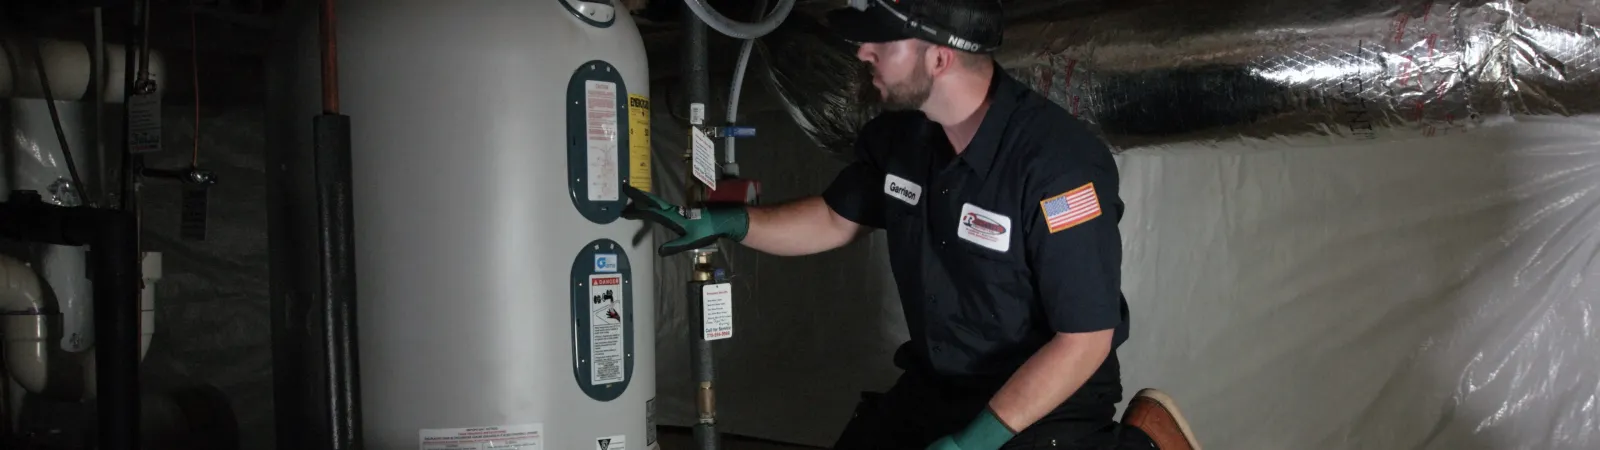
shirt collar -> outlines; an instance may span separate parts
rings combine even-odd
[[[999,150],[999,145],[1013,112],[1017,109],[1020,98],[1028,92],[1027,88],[1008,74],[998,63],[994,63],[994,71],[988,91],[990,104],[980,125],[972,140],[959,156],[961,160],[973,168],[979,177],[986,177],[992,167]]]

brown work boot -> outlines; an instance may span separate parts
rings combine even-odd
[[[1147,388],[1140,391],[1129,401],[1122,419],[1123,424],[1136,427],[1145,432],[1160,450],[1202,450],[1187,422],[1181,414],[1172,398],[1157,389]]]

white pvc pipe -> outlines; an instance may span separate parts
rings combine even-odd
[[[45,308],[44,287],[35,271],[24,263],[10,256],[0,255],[0,313],[25,313],[0,315],[0,335],[4,336],[5,372],[28,392],[43,393],[49,384],[48,369],[50,356],[48,320],[42,312]],[[162,255],[157,252],[146,252],[142,262],[144,284],[141,293],[140,361],[146,356],[154,334],[155,318],[154,312],[156,284],[161,278]],[[84,399],[93,399],[96,395],[95,348],[90,348],[77,354],[57,353],[77,360],[84,371]]]
[[[47,344],[48,329],[44,314],[6,314],[0,325],[0,333],[4,333],[5,359],[6,371],[24,388],[31,392],[42,392],[48,380],[47,359],[49,354]],[[39,278],[35,271],[19,260],[5,255],[0,255],[0,312],[15,313],[38,313],[43,311],[45,299]]]
[[[91,79],[94,43],[48,39],[0,38],[0,98],[45,98],[32,48],[38,41],[52,94],[56,101],[92,100]],[[123,102],[125,46],[106,43],[103,65],[106,74],[103,85],[107,103],[118,104]],[[150,77],[157,82],[158,88],[165,88],[165,68],[161,55],[154,50],[150,50]]]
[[[142,268],[142,274],[144,282],[141,295],[140,361],[147,353],[153,337],[155,328],[155,301],[156,285],[162,277],[162,254],[158,252],[146,252],[143,257]]]
[[[93,284],[87,276],[88,264],[88,247],[82,246],[43,245],[38,270],[54,295],[55,305],[61,316],[59,347],[66,351],[75,353],[84,351],[92,346],[95,338],[93,325],[94,307],[92,300]]]
[[[155,318],[154,312],[156,284],[162,277],[161,267],[162,262],[161,252],[146,252],[142,260],[142,271],[144,284],[141,290],[140,362],[147,353],[154,334]],[[97,349],[91,348],[79,355],[84,373],[83,400],[94,400],[97,396],[97,372],[95,355]]]

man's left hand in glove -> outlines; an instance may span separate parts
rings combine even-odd
[[[1011,430],[991,411],[987,408],[964,429],[952,435],[941,438],[929,446],[926,450],[998,450],[1017,434]]]
[[[626,195],[632,200],[622,213],[622,217],[633,220],[643,220],[667,227],[682,236],[659,246],[658,253],[662,256],[668,256],[685,251],[713,245],[718,238],[727,238],[736,242],[742,241],[748,231],[749,223],[748,213],[743,206],[734,205],[689,209],[672,204],[652,194],[624,184],[623,188]]]

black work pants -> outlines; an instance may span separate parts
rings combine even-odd
[[[832,449],[837,450],[923,450],[935,440],[963,429],[987,404],[997,390],[997,386],[976,387],[946,382],[918,371],[907,370],[887,393],[865,397]],[[1144,432],[1134,427],[1122,425],[1114,419],[1115,407],[1121,396],[1120,382],[1112,380],[1092,380],[1063,405],[1019,434],[1004,446],[1004,450],[1048,449],[1098,450],[1155,449],[1154,444]]]

